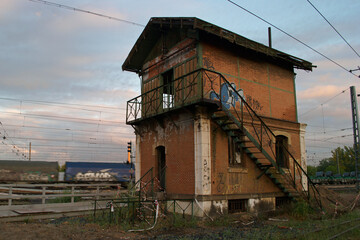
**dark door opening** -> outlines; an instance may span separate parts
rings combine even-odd
[[[288,144],[288,138],[282,135],[278,135],[280,136],[276,136],[276,161],[279,167],[286,168],[288,168],[288,154],[286,148],[287,150]]]
[[[161,191],[165,191],[166,187],[166,159],[165,148],[164,146],[160,146],[156,148],[157,154],[158,168],[157,166],[158,171],[157,171],[160,184]]]

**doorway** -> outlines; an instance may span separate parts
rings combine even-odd
[[[160,146],[156,148],[157,156],[157,173],[160,185],[160,187],[161,191],[165,191],[166,187],[166,159],[165,148],[164,146]]]
[[[282,135],[278,135],[277,137],[276,135],[276,161],[279,167],[284,168],[288,168],[288,155],[287,151],[288,145],[288,139],[287,137]]]

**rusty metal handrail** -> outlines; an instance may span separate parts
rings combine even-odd
[[[240,99],[240,110],[237,109],[236,102],[231,102],[231,109],[233,110],[234,114],[226,108],[224,109],[225,102],[221,91],[215,94],[219,100],[221,108],[229,115],[235,118],[234,121],[238,125],[241,130],[247,130],[244,126],[244,109],[246,110],[247,114],[251,119],[251,124],[250,124],[255,132],[259,145],[259,150],[267,152],[264,148],[268,144],[271,150],[274,157],[276,158],[276,154],[273,150],[274,143],[271,138],[275,138],[276,136],[272,131],[250,106],[246,101],[230,83],[226,79],[223,75],[214,71],[210,70],[205,70],[209,73],[218,75],[220,82],[219,86],[221,86],[222,82],[227,85],[235,96]],[[298,172],[305,175],[307,179],[308,183],[308,190],[307,197],[310,198],[310,191],[309,187],[311,187],[311,190],[318,195],[317,197],[314,193],[315,199],[321,208],[321,202],[319,196],[320,194],[315,185],[310,178],[306,172],[296,160],[287,148],[287,147],[283,145],[283,149],[285,150],[293,164],[294,168],[293,173],[289,170],[289,176],[285,174],[281,167],[273,160],[275,159],[270,159],[268,154],[264,154],[272,164],[285,178],[288,182],[293,184],[295,189],[299,192],[296,186],[296,172]],[[302,190],[299,194],[303,194],[306,192],[303,185],[301,180],[300,185]],[[266,136],[270,139],[267,144],[264,144],[264,135],[263,131],[265,131],[265,138]],[[261,123],[259,124],[254,124],[255,120]],[[255,126],[260,124],[260,129]],[[212,90],[216,93],[216,88]],[[210,80],[212,79],[206,74]],[[211,84],[212,87],[215,84]]]

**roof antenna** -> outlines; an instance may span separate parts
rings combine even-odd
[[[268,27],[268,42],[269,48],[272,48],[272,42],[271,31],[271,27]]]

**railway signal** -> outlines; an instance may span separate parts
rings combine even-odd
[[[127,149],[128,153],[128,159],[127,161],[130,165],[131,161],[131,149],[132,145],[131,141],[129,142],[128,143],[128,151]]]

